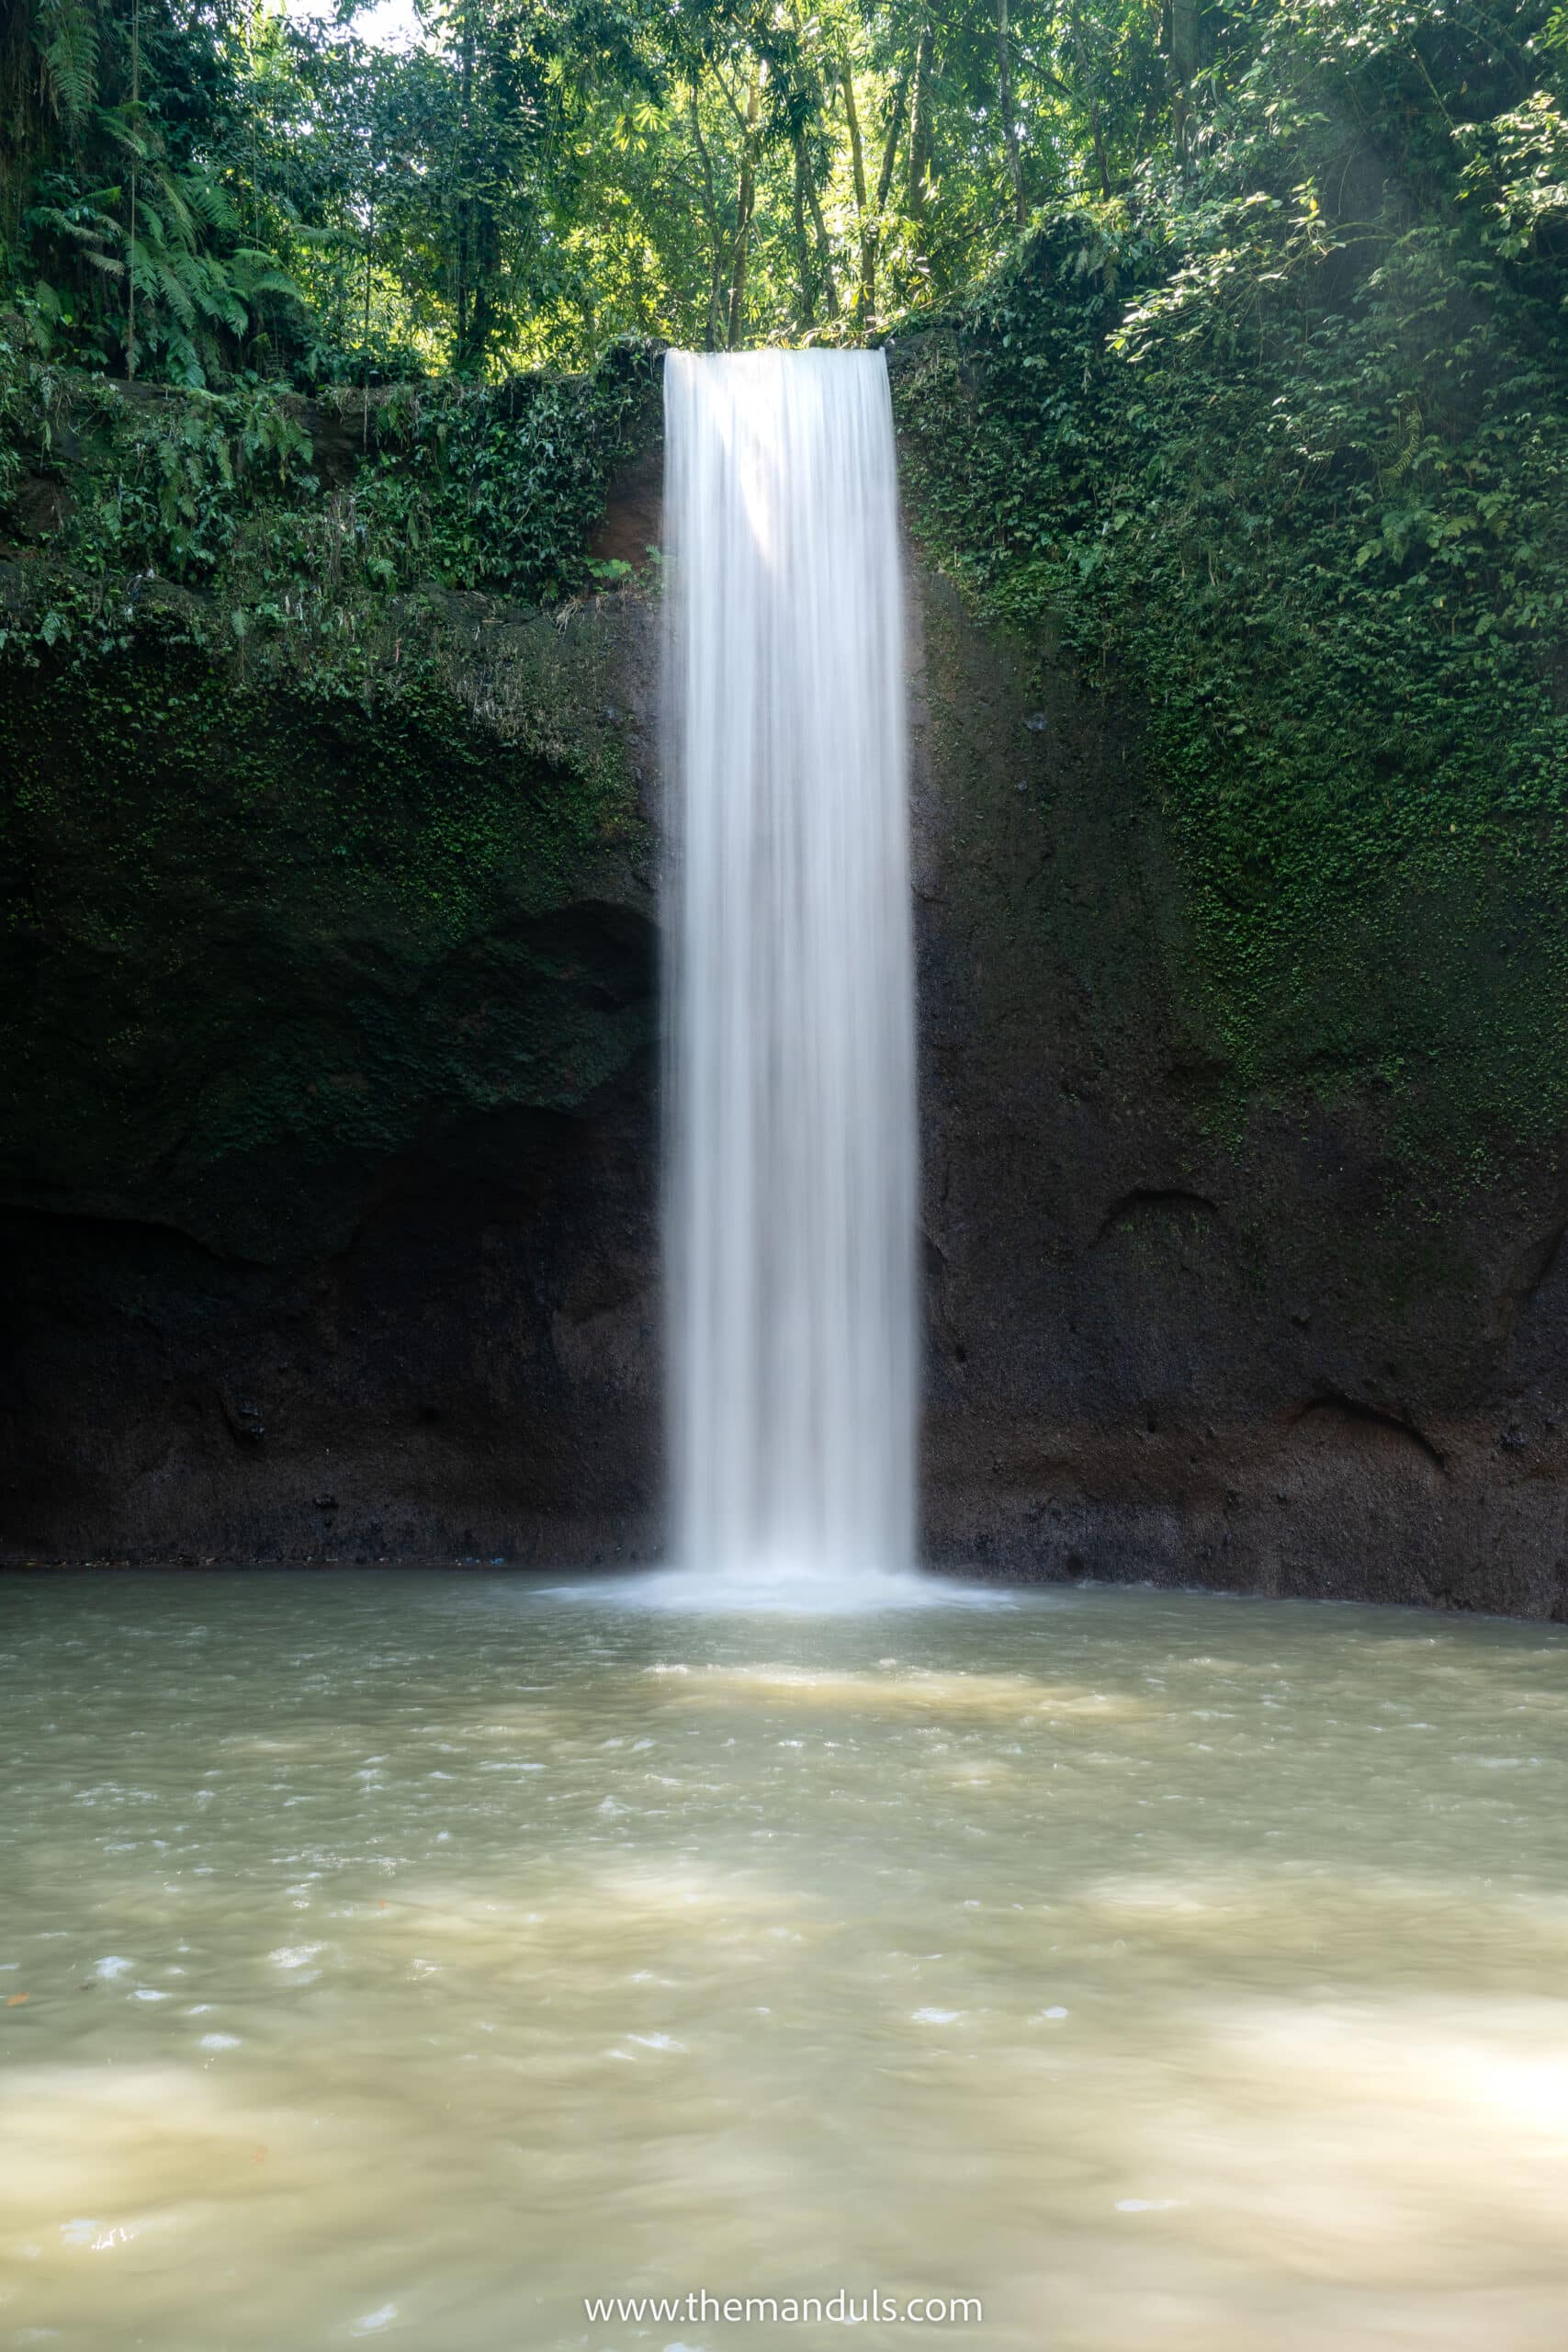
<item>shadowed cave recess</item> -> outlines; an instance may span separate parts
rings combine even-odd
[[[650,426],[617,459],[591,551],[617,584],[543,608],[438,593],[390,611],[363,672],[328,680],[204,637],[184,591],[145,596],[118,644],[47,651],[11,674],[5,993],[2,1552],[6,1560],[626,1563],[658,1557],[663,1538],[660,1274],[657,1237],[659,902],[659,447]],[[1428,882],[1409,885],[1406,963],[1356,971],[1365,1017],[1337,1067],[1304,1027],[1300,1057],[1248,1061],[1206,960],[1190,865],[1148,759],[1141,701],[1033,631],[985,623],[923,546],[916,499],[908,559],[924,1293],[923,1556],[985,1578],[1099,1577],[1568,1616],[1568,1172],[1550,1120],[1443,1145],[1442,1083],[1408,1065],[1428,998],[1438,1065],[1450,999],[1486,990],[1497,934],[1525,939],[1507,986],[1545,996],[1553,970],[1499,883],[1477,920]],[[353,477],[353,436],[326,435],[322,464]],[[14,607],[28,594],[25,548],[3,582]],[[896,402],[922,359],[892,353]]]

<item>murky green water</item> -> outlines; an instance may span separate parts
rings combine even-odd
[[[1126,1592],[1026,1596],[1016,1607],[818,1620],[698,1617],[547,1598],[525,1581],[381,1574],[12,1580],[0,1588],[6,1736],[0,1848],[0,2345],[277,2352],[374,2341],[437,2352],[630,2352],[630,2347],[981,2346],[1000,2352],[1559,2351],[1568,2329],[1568,1640],[1536,1627]],[[584,2296],[981,2298],[978,2324],[589,2321]]]

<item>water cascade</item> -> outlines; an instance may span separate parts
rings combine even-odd
[[[892,416],[880,353],[765,353],[715,356],[671,353],[665,361],[666,530],[671,563],[666,694],[671,793],[670,1053],[666,1209],[674,1555],[695,1574],[759,1582],[888,1576],[912,1564],[916,1355],[913,1285],[917,1166],[902,597]]]

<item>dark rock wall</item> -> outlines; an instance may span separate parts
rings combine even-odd
[[[648,610],[630,596],[573,614],[567,622],[460,606],[427,687],[376,706],[215,672],[186,650],[143,643],[97,676],[22,679],[16,695],[0,1063],[6,1114],[0,1157],[0,1555],[10,1560],[646,1556],[659,1471],[653,1102],[657,1031]]]
[[[227,1559],[629,1558],[648,1555],[648,1500],[655,1480],[653,1324],[645,1293],[651,1247],[648,1075],[639,1059],[622,1082],[572,1118],[515,1113],[454,1128],[379,1170],[343,1250],[267,1264],[217,1256],[169,1227],[17,1212],[5,1218],[4,1521],[9,1556]]]
[[[1562,1154],[1500,1140],[1496,1168],[1483,1179],[1407,1152],[1377,1087],[1324,1101],[1306,1070],[1292,1100],[1238,1101],[1195,986],[1180,880],[1139,763],[1137,737],[1034,649],[1007,649],[973,628],[946,584],[927,579],[918,597],[924,661],[916,729],[917,891],[924,1074],[925,1234],[930,1313],[925,1493],[931,1556],[999,1576],[1104,1575],[1266,1592],[1426,1602],[1544,1615],[1568,1615],[1568,1261]],[[1388,977],[1370,970],[1359,982],[1373,1007]]]
[[[4,1557],[632,1560],[660,1542],[653,763],[657,609],[637,591],[553,627],[479,616],[484,671],[396,738],[277,689],[246,689],[188,773],[157,740],[97,749],[100,803],[64,789],[91,750],[66,741],[12,801],[0,1199],[0,1535]],[[1564,1615],[1568,1611],[1568,1193],[1558,1152],[1506,1148],[1482,1176],[1411,1155],[1378,1088],[1240,1097],[1195,985],[1181,884],[1131,724],[1077,688],[1063,665],[979,633],[943,582],[916,574],[915,816],[929,1338],[924,1487],[929,1555],[983,1576],[1106,1576]],[[484,714],[533,698],[552,712],[524,745]],[[658,536],[649,481],[637,477],[626,548]],[[591,822],[544,820],[588,792]]]

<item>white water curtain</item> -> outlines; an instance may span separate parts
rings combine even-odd
[[[908,1568],[914,1551],[916,1124],[902,589],[892,422],[886,367],[880,353],[765,353],[666,357],[667,713],[671,869],[666,1207],[674,1557],[699,1573],[845,1577]]]

